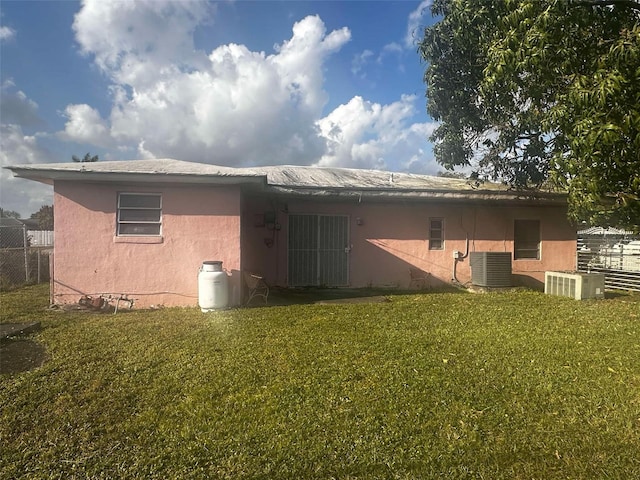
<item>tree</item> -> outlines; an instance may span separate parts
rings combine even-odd
[[[480,180],[500,180],[517,189],[557,188],[568,191],[571,218],[598,224],[614,224],[640,229],[640,2],[633,0],[501,0],[489,1],[455,0],[434,0],[432,12],[443,17],[439,22],[427,28],[419,48],[420,56],[428,63],[424,78],[427,88],[427,109],[432,118],[441,122],[431,138],[437,160],[448,170],[471,165],[473,178]]]
[[[33,219],[37,219],[38,221],[39,228],[43,230],[54,230],[54,213],[53,206],[49,205],[43,205],[38,212],[32,214],[31,217]]]
[[[6,210],[1,207],[0,208],[0,218],[11,218],[20,219],[21,216],[18,212],[10,210]]]
[[[86,153],[84,157],[82,158],[77,157],[76,155],[72,155],[72,158],[73,162],[82,163],[92,162],[96,162],[100,160],[98,155],[93,156],[92,157],[90,153]]]

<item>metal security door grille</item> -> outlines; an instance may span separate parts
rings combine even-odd
[[[318,217],[314,215],[289,215],[288,264],[288,282],[290,286],[297,286],[318,285]]]
[[[289,215],[288,277],[290,286],[328,286],[332,287],[348,285],[348,257],[349,245],[347,216],[314,215]]]
[[[319,248],[318,253],[319,259],[318,263],[320,276],[319,285],[334,286],[344,286],[348,285],[348,253],[349,249],[348,228],[348,218],[345,216],[319,216]]]

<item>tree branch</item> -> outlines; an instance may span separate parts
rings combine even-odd
[[[637,11],[640,12],[640,3],[635,0],[577,0],[573,2],[577,5],[588,6],[625,6]]]

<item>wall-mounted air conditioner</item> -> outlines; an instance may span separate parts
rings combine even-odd
[[[472,276],[472,284],[477,286],[492,287],[508,287],[512,285],[511,274],[512,276],[511,252],[471,252],[469,257]]]
[[[569,297],[578,300],[594,298],[604,298],[605,286],[605,275],[601,273],[554,272],[545,272],[545,293],[548,294]]]

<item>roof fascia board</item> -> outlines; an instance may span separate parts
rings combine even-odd
[[[339,187],[288,186],[269,184],[267,175],[262,173],[222,174],[139,172],[89,171],[34,167],[27,165],[3,167],[12,171],[16,177],[33,180],[52,185],[56,181],[74,181],[92,183],[147,184],[167,184],[234,185],[256,188],[276,194],[299,198],[327,198],[377,201],[400,200],[438,200],[451,201],[516,202],[521,205],[528,203],[537,205],[546,204],[567,204],[567,193],[537,192],[525,192],[510,190],[488,190],[422,189],[378,187],[353,188]]]
[[[528,202],[535,205],[546,204],[563,205],[567,203],[568,196],[563,193],[499,191],[438,191],[434,190],[428,191],[423,190],[417,191],[377,191],[359,189],[349,190],[311,189],[297,189],[269,186],[267,190],[279,194],[293,197],[306,198],[322,198],[351,199],[359,201],[366,200],[373,201],[394,200],[425,200],[497,202],[501,203],[510,202],[517,202],[521,204]]]
[[[226,185],[257,184],[266,185],[266,177],[262,175],[244,175],[240,176],[181,174],[140,173],[118,172],[91,172],[32,169],[20,167],[6,167],[14,172],[16,177],[28,179],[50,184],[56,181],[65,181],[98,182],[103,183],[107,182],[120,183],[172,183],[195,184]]]

